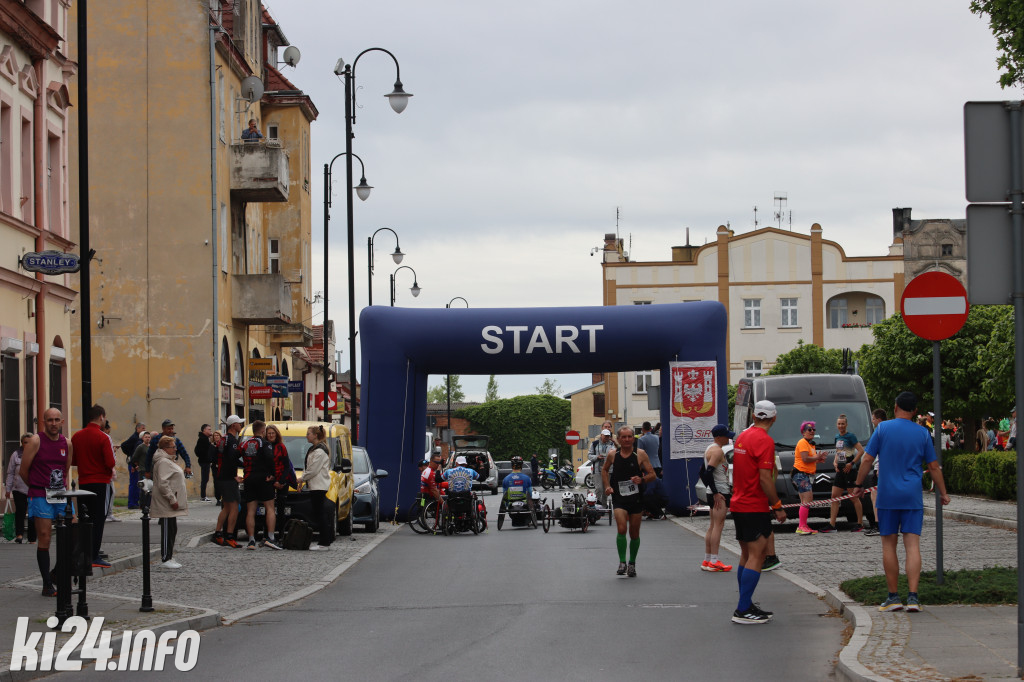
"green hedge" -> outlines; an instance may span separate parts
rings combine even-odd
[[[943,474],[949,494],[981,495],[998,500],[1010,500],[1016,498],[1016,451],[988,451],[981,453],[962,451],[945,451],[943,455]],[[926,472],[924,485],[926,489],[932,484]]]

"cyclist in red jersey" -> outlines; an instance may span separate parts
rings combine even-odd
[[[767,433],[776,421],[776,406],[771,402],[763,399],[754,405],[754,423],[735,439],[733,466],[733,493],[730,506],[736,530],[736,537],[741,547],[741,560],[737,570],[739,600],[731,621],[741,624],[766,624],[772,617],[773,613],[760,609],[752,600],[753,594],[759,580],[772,530],[770,510],[774,511],[775,517],[780,523],[786,520],[786,514],[776,492],[773,471],[775,460],[774,440]]]

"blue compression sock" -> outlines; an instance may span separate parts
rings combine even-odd
[[[736,574],[739,587],[742,589],[742,577],[745,571],[745,567],[740,563],[737,567]]]
[[[761,575],[759,571],[750,569],[744,571],[740,580],[740,595],[737,610],[742,612],[748,609],[752,603],[752,597]]]

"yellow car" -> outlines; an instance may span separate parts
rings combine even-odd
[[[331,483],[325,498],[336,505],[337,533],[344,536],[351,535],[353,530],[352,508],[354,485],[352,471],[352,449],[349,429],[343,425],[321,422],[290,421],[266,422],[276,427],[280,432],[301,487],[305,456],[310,447],[305,435],[310,426],[322,425],[327,435],[327,442],[331,460]],[[315,528],[320,524],[313,517],[309,492],[289,487],[284,504],[284,513],[286,518],[301,518]],[[239,440],[252,436],[252,425],[247,425],[240,435]],[[277,528],[284,528],[285,519],[278,519]]]

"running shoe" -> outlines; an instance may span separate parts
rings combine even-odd
[[[907,602],[905,610],[908,612],[919,612],[921,609],[919,598],[916,596],[908,596]]]
[[[701,565],[701,570],[704,571],[710,571],[713,570],[709,568],[711,564],[708,560],[704,560]]]
[[[627,577],[635,577],[637,576],[635,563],[630,562],[627,567],[627,571],[626,573]]]
[[[879,536],[879,531],[876,525],[875,526],[864,530],[863,533],[866,536]]]
[[[246,547],[247,550],[256,550],[257,546],[255,540],[256,539],[250,539]]]
[[[312,544],[309,548],[310,551],[328,551],[330,546],[325,546],[317,544]]]
[[[625,562],[620,562],[616,571],[616,575],[620,576],[625,575],[627,570],[627,566]]]
[[[54,597],[57,595],[57,591],[54,586],[50,585],[51,586],[44,586],[42,589],[41,595],[45,597]]]
[[[182,567],[180,563],[172,559],[167,561],[160,564],[160,567],[166,569],[178,569]]]
[[[809,527],[798,527],[795,532],[798,534],[803,535],[816,534],[819,532]]]
[[[273,540],[267,539],[263,542],[263,547],[268,547],[275,550],[281,550],[284,548],[277,543]]]
[[[898,611],[903,610],[904,607],[899,596],[892,596],[894,597],[889,597],[879,606],[878,610],[883,612],[890,611]]]
[[[774,614],[773,612],[761,609],[758,603],[752,603],[752,608],[759,613],[771,620],[773,619]]]
[[[781,566],[781,562],[779,558],[775,555],[767,555],[762,565],[762,572],[766,572],[774,570]]]
[[[212,539],[213,543],[221,546],[225,546],[225,538],[221,535],[215,534]]]
[[[227,538],[224,542],[224,546],[231,548],[238,548],[239,546],[237,542],[234,538]]]
[[[211,498],[206,497],[202,497],[201,500],[203,502],[207,502],[212,501]]]
[[[107,561],[101,558],[97,558],[92,561],[92,568],[108,568],[112,565]]]
[[[710,564],[706,570],[713,572],[728,572],[732,570],[733,566],[724,564],[720,560]]]
[[[822,533],[833,533],[837,532],[837,528],[830,524],[829,524],[817,532]]]
[[[858,532],[864,532],[865,528],[861,525],[855,525],[851,530],[851,532],[857,533]]]
[[[733,623],[754,625],[767,624],[769,621],[769,617],[759,610],[752,604],[749,608],[744,611],[735,610],[731,619]]]

